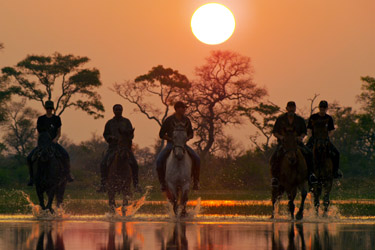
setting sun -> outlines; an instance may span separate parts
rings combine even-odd
[[[192,31],[196,38],[200,41],[207,44],[213,45],[222,43],[231,37],[234,31],[235,27],[235,19],[232,13],[228,8],[221,4],[215,3],[210,3],[202,6],[197,9],[194,13],[191,20],[191,25]]]

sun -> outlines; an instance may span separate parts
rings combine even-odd
[[[192,31],[196,38],[200,41],[206,44],[213,45],[222,43],[229,39],[233,33],[235,28],[235,20],[234,16],[230,10],[222,4],[214,3],[208,3],[198,8],[194,13],[191,20],[191,25]]]

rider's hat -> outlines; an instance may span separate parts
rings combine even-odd
[[[181,108],[186,108],[186,105],[181,101],[177,101],[174,105],[175,110],[176,109],[179,108],[183,107]]]
[[[46,110],[47,109],[54,109],[54,102],[49,100],[47,101],[46,101],[44,106]]]
[[[325,108],[328,108],[328,104],[327,101],[323,100],[321,102],[320,100],[319,107]]]
[[[296,103],[294,101],[290,101],[287,103],[287,107],[296,107]]]

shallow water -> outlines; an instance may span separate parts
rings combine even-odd
[[[245,222],[225,221],[208,221],[204,222],[196,221],[175,222],[169,221],[124,221],[120,222],[72,220],[54,221],[6,220],[0,221],[0,249],[106,249],[374,249],[375,243],[375,223],[371,220],[355,220],[343,222],[310,222],[298,223],[290,222],[260,221],[264,219],[260,217],[258,221]]]

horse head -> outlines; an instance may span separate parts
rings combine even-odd
[[[36,151],[37,156],[41,161],[45,162],[49,160],[54,153],[52,145],[52,139],[49,133],[47,132],[41,132],[40,134],[39,132],[38,140],[37,153]]]
[[[173,152],[175,156],[178,160],[182,160],[186,151],[185,146],[187,139],[187,134],[186,129],[187,123],[179,122],[175,123],[174,122],[173,141]]]
[[[327,124],[329,123],[322,121],[318,121],[320,122],[315,122],[314,127],[314,131],[313,129],[314,135],[314,153],[320,155],[320,156],[324,156],[327,152],[328,154],[329,146],[329,140]]]
[[[282,142],[282,146],[285,152],[285,156],[288,160],[291,165],[295,164],[297,161],[297,151],[298,147],[297,140],[297,136],[295,132],[287,132],[284,134],[284,138]]]

